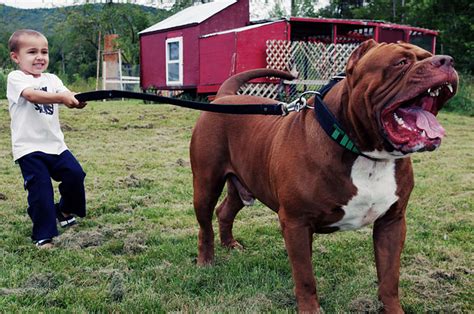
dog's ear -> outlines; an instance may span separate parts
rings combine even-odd
[[[352,74],[354,68],[357,63],[369,50],[378,45],[376,41],[372,39],[370,39],[365,41],[358,47],[353,51],[348,60],[346,68],[346,74],[348,75]]]

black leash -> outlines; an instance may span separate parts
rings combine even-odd
[[[362,153],[344,130],[336,118],[323,101],[324,97],[331,88],[345,77],[344,73],[333,77],[328,84],[324,86],[317,92],[310,91],[302,94],[299,99],[289,104],[284,103],[272,104],[244,104],[240,105],[222,104],[215,104],[191,101],[161,96],[153,94],[132,92],[117,90],[103,90],[81,93],[75,95],[76,99],[82,102],[107,99],[121,98],[138,99],[160,103],[176,105],[181,107],[218,113],[235,114],[251,114],[274,115],[285,116],[293,111],[299,111],[307,107],[305,98],[303,96],[307,94],[313,94],[315,97],[315,103],[314,110],[316,118],[327,135],[340,146],[356,154],[373,160],[373,158]]]
[[[149,101],[166,104],[170,104],[182,107],[199,110],[219,113],[234,114],[251,114],[274,115],[285,115],[285,103],[271,104],[244,104],[240,105],[220,104],[213,104],[201,102],[197,102],[161,96],[153,94],[123,91],[119,90],[100,90],[98,91],[93,91],[76,94],[75,96],[80,102],[84,102],[97,100],[121,98],[136,99]]]

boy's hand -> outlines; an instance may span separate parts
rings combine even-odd
[[[87,104],[86,102],[78,102],[80,101],[76,99],[74,95],[77,94],[72,92],[67,91],[65,92],[59,93],[61,97],[62,101],[61,102],[69,108],[76,108],[80,109],[84,108]]]
[[[87,104],[86,102],[81,102],[75,98],[76,93],[68,91],[63,92],[59,93],[53,93],[40,90],[36,90],[29,87],[30,88],[25,88],[22,92],[21,96],[25,97],[29,101],[33,103],[42,104],[60,103],[65,105],[69,108],[76,108],[80,109],[84,108]]]
[[[87,104],[87,102],[79,102],[79,104],[74,108],[80,109],[84,108]]]

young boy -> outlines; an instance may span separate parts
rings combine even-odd
[[[58,112],[58,104],[63,104],[70,108],[83,108],[87,103],[80,103],[74,96],[63,84],[59,78],[53,74],[45,73],[49,63],[48,42],[45,36],[37,31],[25,29],[14,32],[8,41],[11,59],[17,64],[19,69],[9,73],[7,83],[7,95],[11,120],[12,149],[15,162],[19,164],[24,180],[24,187],[28,192],[28,213],[33,222],[32,241],[40,248],[53,248],[53,237],[58,235],[56,223],[57,218],[62,227],[67,227],[76,223],[74,216],[84,217],[86,213],[84,182],[85,174],[79,163],[68,149],[64,141],[64,136],[60,128]],[[51,179],[60,182],[59,189],[61,197],[59,203],[54,204],[54,193]]]

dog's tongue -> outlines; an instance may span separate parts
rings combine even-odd
[[[441,138],[445,135],[445,131],[443,127],[439,124],[435,116],[430,112],[423,109],[419,107],[412,107],[410,108],[399,108],[397,111],[397,115],[410,125],[415,124],[417,128],[426,132],[426,134],[430,139]]]

